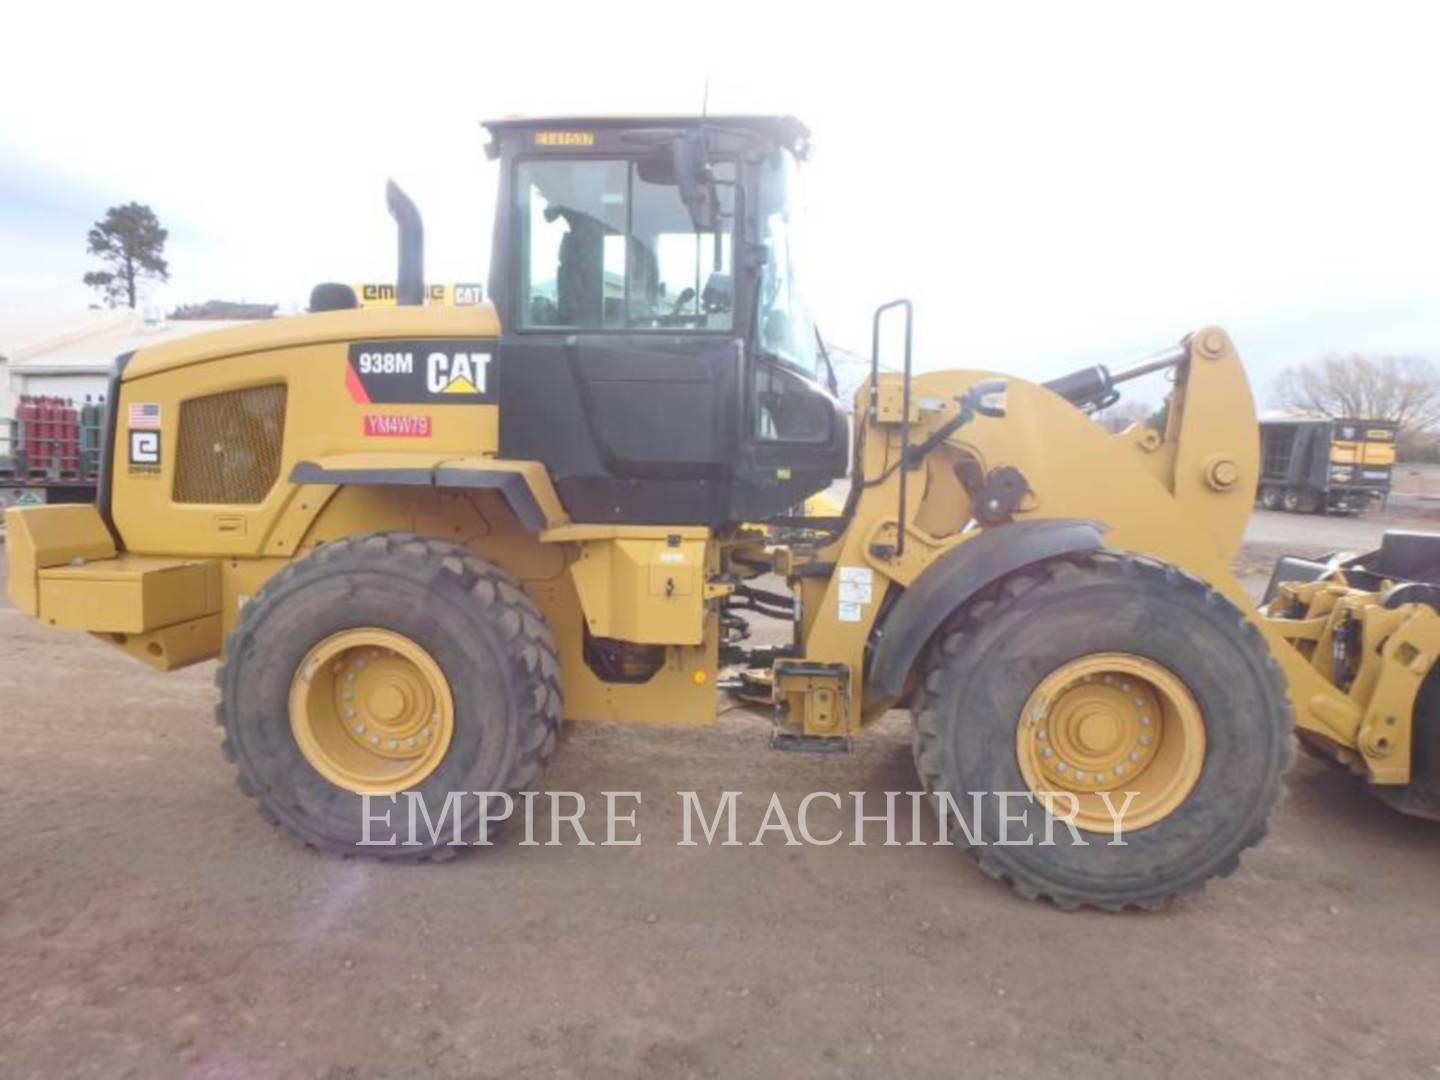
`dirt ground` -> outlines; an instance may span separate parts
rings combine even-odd
[[[0,604],[0,1077],[318,1077],[1103,1076],[1440,1076],[1440,948],[1434,930],[1440,885],[1440,825],[1398,817],[1344,776],[1302,756],[1268,838],[1231,878],[1156,915],[1069,914],[1018,899],[949,848],[869,846],[682,848],[678,790],[697,789],[711,806],[724,788],[741,789],[741,838],[753,835],[772,790],[793,810],[808,790],[879,792],[915,786],[904,717],[891,717],[849,756],[784,755],[767,750],[765,723],[735,710],[707,730],[573,727],[546,781],[602,805],[601,791],[640,790],[640,848],[518,847],[516,836],[441,866],[395,867],[319,859],[262,822],[219,756],[210,665],[162,678],[87,637],[45,631]]]

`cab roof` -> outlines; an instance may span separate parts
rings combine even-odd
[[[810,128],[792,115],[732,114],[728,115],[682,116],[662,115],[509,117],[483,122],[483,126],[496,139],[512,135],[544,131],[599,131],[674,129],[698,128],[702,125],[718,130],[744,130],[758,134],[803,156],[811,135]]]

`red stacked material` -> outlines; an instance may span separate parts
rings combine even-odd
[[[69,400],[53,396],[24,395],[20,399],[15,418],[18,422],[17,449],[23,456],[25,471],[32,475],[75,475],[80,469],[80,413]]]

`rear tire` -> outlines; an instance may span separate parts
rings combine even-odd
[[[421,822],[416,845],[409,845],[405,797],[395,800],[389,829],[372,819],[391,803],[371,800],[371,841],[398,835],[395,846],[359,845],[365,834],[363,791],[394,790],[385,777],[414,778],[402,790],[418,792],[433,822],[439,822],[449,792],[515,793],[533,786],[554,748],[561,716],[559,666],[552,638],[539,611],[509,574],[458,545],[401,533],[380,533],[328,543],[275,575],[243,610],[216,678],[222,694],[216,717],[225,730],[223,751],[238,767],[241,791],[258,799],[263,817],[283,825],[301,841],[326,853],[407,859],[448,857],[456,852],[450,822],[433,838]],[[380,708],[394,713],[390,755],[367,758],[369,733],[348,743],[350,724],[336,718],[341,706],[324,706],[324,729],[295,703],[326,679],[322,700],[355,695],[341,678],[348,662],[328,642],[361,640],[355,667],[390,662],[400,673],[373,692]],[[444,700],[444,753],[405,757],[402,705],[420,701],[419,725],[432,717],[428,685]],[[460,800],[461,837],[466,844],[479,839],[481,799],[472,794]],[[405,677],[405,652],[418,658],[411,678]],[[490,816],[499,816],[503,799],[490,795]],[[316,751],[317,735],[333,752]],[[347,774],[369,778],[346,784]]]
[[[1259,501],[1262,508],[1273,511],[1279,509],[1281,502],[1280,494],[1274,487],[1266,486],[1261,489]]]
[[[1295,513],[1302,512],[1302,495],[1298,490],[1292,489],[1288,489],[1283,493],[1282,500],[1283,509],[1288,512]]]
[[[953,617],[929,648],[914,708],[915,762],[926,790],[950,793],[976,841],[973,846],[957,822],[950,839],[969,850],[988,874],[1008,881],[1026,898],[1047,897],[1061,907],[1158,908],[1174,895],[1200,890],[1207,879],[1232,873],[1243,850],[1260,841],[1293,755],[1292,722],[1283,677],[1255,627],[1224,597],[1178,569],[1140,557],[1103,552],[1079,559],[1058,560],[1028,568],[990,587]],[[1125,847],[1110,846],[1111,834],[1081,830],[1082,845],[1057,818],[1047,845],[1043,808],[1033,803],[1010,802],[1012,814],[1028,805],[1025,824],[1006,828],[1010,845],[996,845],[998,812],[991,792],[1035,792],[1020,766],[1027,709],[1038,689],[1069,665],[1116,655],[1155,667],[1203,717],[1203,757],[1176,801],[1150,824],[1124,831]],[[1145,786],[1139,775],[1126,775],[1111,796],[1118,807],[1126,785]],[[974,814],[973,793],[982,793],[981,814]],[[1162,744],[1171,729],[1162,725],[1154,734]]]

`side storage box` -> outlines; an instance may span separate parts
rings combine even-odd
[[[212,560],[193,560],[138,556],[119,557],[76,565],[42,569],[39,573],[40,619],[50,626],[101,633],[141,634],[220,612],[220,578],[218,564]]]
[[[639,644],[698,645],[704,641],[706,560],[709,546],[707,530],[693,527],[612,526],[564,526],[542,534],[544,541],[566,540],[578,543],[579,557],[569,567],[591,634]]]

